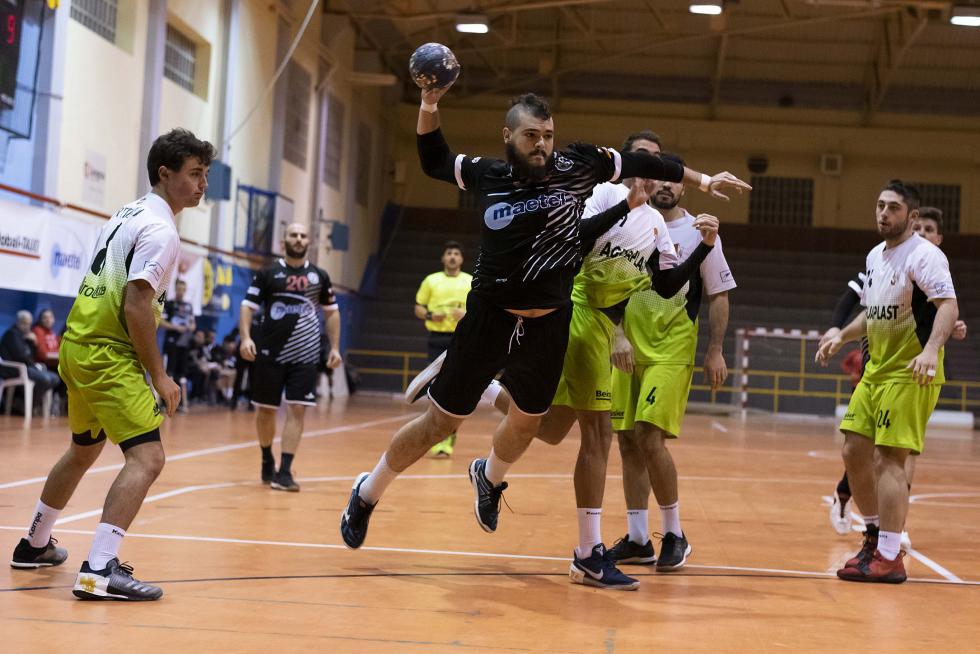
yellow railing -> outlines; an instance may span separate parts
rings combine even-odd
[[[744,390],[751,396],[771,396],[773,400],[773,412],[778,414],[780,398],[803,397],[833,399],[837,405],[846,403],[851,393],[850,380],[847,375],[840,374],[748,369],[740,372],[747,374],[750,380],[754,377],[764,377],[772,380],[771,388],[764,388],[751,385]],[[380,358],[399,361],[397,365],[386,367],[356,367],[360,373],[402,377],[402,389],[407,387],[408,381],[424,368],[427,354],[420,352],[350,349],[346,352],[349,356]],[[938,406],[963,411],[980,409],[980,381],[947,380],[943,387],[943,393],[938,402]],[[731,370],[727,383],[715,391],[707,384],[693,383],[691,389],[710,393],[710,403],[716,403],[718,393],[740,394],[743,389],[738,385],[735,371]],[[834,382],[834,391],[807,389],[807,381],[821,381]],[[695,380],[703,379],[703,368],[695,367]],[[413,360],[420,362],[415,366],[411,365]],[[970,397],[970,390],[974,391],[974,398]],[[954,397],[949,396],[955,388]]]

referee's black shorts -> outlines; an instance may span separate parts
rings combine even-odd
[[[429,398],[445,413],[460,418],[468,416],[475,410],[483,391],[499,371],[504,370],[499,382],[508,390],[517,409],[528,415],[543,415],[551,406],[561,375],[568,338],[571,309],[571,302],[540,318],[520,318],[492,304],[472,291],[467,297],[467,312],[459,324],[449,345],[445,362],[429,390]]]

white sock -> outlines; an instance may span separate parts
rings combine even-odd
[[[361,484],[358,494],[364,501],[372,505],[376,504],[392,481],[400,474],[396,472],[389,467],[386,460],[386,453],[383,453],[374,469],[371,473]]]
[[[496,399],[504,387],[496,380],[492,380],[483,392],[481,396],[481,400],[486,402],[492,406],[494,405]]]
[[[126,533],[124,529],[107,523],[99,523],[96,529],[94,539],[88,557],[89,566],[94,572],[104,569],[109,561],[114,558],[118,558],[118,554],[123,538]]]
[[[485,474],[487,478],[494,486],[498,486],[502,483],[507,472],[512,464],[500,459],[496,454],[492,448],[486,461]]]
[[[879,525],[879,515],[874,515],[872,516],[864,516],[864,519],[866,527],[872,525],[878,527]]]
[[[31,546],[37,548],[46,547],[49,541],[52,529],[61,511],[51,507],[39,500],[37,504],[35,514],[29,527],[27,533],[27,537]]]
[[[671,533],[678,537],[683,536],[680,523],[679,501],[667,506],[660,506],[662,521],[662,528],[664,535]]]
[[[575,554],[581,559],[591,556],[592,549],[601,542],[601,531],[600,526],[602,508],[577,508],[578,519],[579,543]]]
[[[897,557],[900,550],[901,532],[896,532],[879,531],[877,549],[885,559],[892,561]]]
[[[628,531],[628,537],[631,542],[641,545],[645,545],[649,540],[649,532],[648,509],[627,509]]]

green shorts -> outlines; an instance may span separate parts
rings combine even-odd
[[[67,388],[69,422],[72,433],[76,435],[88,433],[95,442],[100,431],[105,431],[107,438],[116,444],[157,429],[163,421],[160,409],[145,379],[143,367],[136,357],[114,346],[81,344],[62,340],[59,358],[59,372]]]
[[[856,433],[873,440],[876,445],[908,449],[917,454],[922,453],[927,422],[937,403],[942,384],[931,384],[923,386],[913,383],[894,383],[872,384],[861,381],[852,394],[844,417],[839,426],[840,431]]]
[[[570,322],[568,343],[563,364],[562,375],[552,404],[566,406],[577,410],[606,411],[611,410],[611,370],[610,356],[615,325],[611,320],[599,310],[574,303]]]
[[[650,423],[672,438],[678,437],[685,412],[691,387],[694,365],[664,363],[648,365],[635,365],[633,375],[617,369],[613,371],[612,388],[613,403],[612,414],[613,429],[617,431],[633,430],[636,421]]]

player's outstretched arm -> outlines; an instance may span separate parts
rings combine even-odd
[[[739,193],[750,191],[752,187],[727,171],[710,176],[679,164],[645,152],[620,152],[621,164],[620,178],[636,177],[674,182],[682,182],[687,186],[697,187],[716,198],[726,200],[730,198],[724,193],[734,191]]]
[[[646,203],[652,194],[653,188],[653,182],[649,180],[642,180],[636,179],[632,185],[626,199],[601,212],[583,217],[580,221],[580,236],[582,243],[581,251],[585,253],[591,251],[597,239],[618,222],[626,220],[630,211]]]
[[[157,327],[153,310],[156,292],[150,283],[142,279],[137,279],[127,283],[125,291],[124,312],[128,332],[139,360],[149,375],[154,388],[166,404],[168,417],[173,417],[179,403],[181,393],[180,388],[166,373],[157,344],[156,337]]]
[[[908,364],[907,368],[911,369],[914,381],[922,385],[928,384],[934,380],[938,363],[938,353],[953,332],[954,326],[958,318],[958,304],[955,298],[941,298],[933,300],[937,307],[937,312],[929,339],[923,348],[923,351]]]
[[[417,125],[417,134],[421,135],[433,132],[440,128],[440,119],[437,104],[453,84],[451,83],[446,86],[441,88],[423,89],[421,92],[421,102]]]

